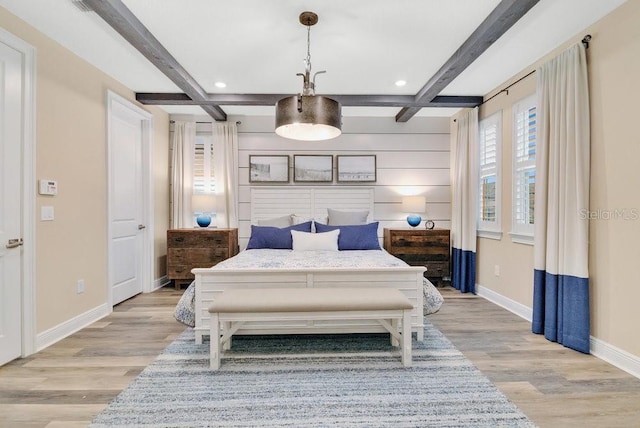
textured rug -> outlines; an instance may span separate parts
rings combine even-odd
[[[208,342],[195,346],[193,330],[189,328],[149,366],[92,422],[91,427],[147,426],[162,427],[477,427],[534,427],[532,423],[432,325],[425,327],[425,342],[413,341],[413,368],[402,368],[398,351],[390,346],[388,335],[252,336],[234,338],[232,351],[225,353],[220,371],[209,371]]]

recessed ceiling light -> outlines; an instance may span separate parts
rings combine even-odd
[[[405,86],[407,82],[404,80],[399,80],[395,82],[395,85],[399,87]]]
[[[218,88],[226,88],[226,83],[222,82],[215,82],[215,86]]]

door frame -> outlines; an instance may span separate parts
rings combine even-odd
[[[153,115],[112,91],[107,90],[107,215],[107,304],[113,309],[112,269],[114,264],[111,258],[112,245],[111,238],[112,232],[111,228],[112,218],[113,191],[111,183],[112,149],[112,110],[115,103],[127,109],[139,118],[142,123],[142,184],[143,222],[146,227],[142,243],[143,253],[140,258],[141,266],[142,293],[153,292],[154,229],[152,163]]]
[[[22,324],[21,328],[22,358],[36,352],[35,272],[35,250],[36,246],[35,219],[36,188],[35,181],[35,146],[36,70],[36,48],[0,27],[0,41],[22,54],[22,76],[23,80],[22,103],[22,170],[21,208],[22,212],[21,236],[24,242],[21,248],[21,268],[22,272],[21,291],[21,301]]]

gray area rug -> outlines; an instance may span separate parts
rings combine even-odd
[[[413,368],[402,368],[398,351],[390,346],[388,335],[250,336],[234,338],[232,351],[225,353],[220,371],[209,371],[208,342],[195,346],[193,330],[189,328],[149,366],[92,422],[91,427],[145,426],[164,427],[480,427],[533,427],[533,423],[484,376],[434,326],[426,325],[424,342],[413,341]]]

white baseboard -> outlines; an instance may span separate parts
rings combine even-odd
[[[640,378],[640,357],[636,356],[592,336],[590,336],[590,354],[638,378]],[[487,288],[481,286],[477,284],[476,287],[478,295],[495,304],[504,308],[526,320],[531,322],[532,318],[532,309],[497,293]]]
[[[506,297],[487,288],[481,286],[477,284],[476,287],[478,295],[493,303],[506,309],[530,322],[532,321],[532,309],[524,305]]]
[[[153,285],[152,292],[157,290],[165,286],[170,283],[170,280],[165,275],[155,280],[154,281]]]
[[[35,353],[86,327],[92,323],[110,314],[112,309],[105,303],[97,307],[77,316],[43,332],[36,335],[35,344]],[[153,292],[171,282],[165,275],[164,276],[155,280],[153,284]]]
[[[638,378],[640,378],[640,357],[636,356],[592,336],[591,335],[590,342],[591,354],[613,365]]]
[[[108,315],[111,311],[108,305],[105,303],[97,307],[77,316],[43,332],[36,335],[36,352],[41,350],[78,331]]]

